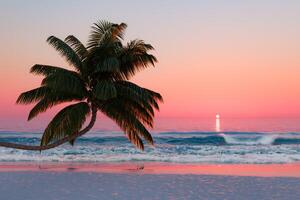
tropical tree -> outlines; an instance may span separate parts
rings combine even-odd
[[[143,139],[153,146],[153,140],[147,128],[153,127],[154,111],[159,109],[158,103],[162,101],[162,96],[158,93],[142,87],[128,81],[137,72],[143,69],[154,65],[157,60],[149,51],[155,49],[150,45],[141,40],[133,40],[124,45],[123,39],[124,33],[127,26],[125,23],[117,24],[105,21],[99,21],[93,25],[86,47],[74,35],[67,36],[64,41],[54,36],[50,36],[46,41],[60,53],[73,68],[75,70],[70,70],[55,66],[37,64],[32,67],[30,71],[31,73],[44,76],[42,81],[40,87],[25,92],[20,95],[17,100],[17,104],[27,104],[36,103],[29,114],[28,119],[29,121],[41,113],[56,105],[67,102],[73,103],[64,108],[54,116],[46,128],[41,139],[41,144],[36,146],[3,142],[0,142],[0,146],[8,147],[27,150],[44,150],[56,147],[64,143],[69,142],[73,145],[76,139],[89,131],[95,123],[97,112],[100,111],[110,118],[115,121],[124,132],[130,141],[140,149],[144,149]],[[90,120],[86,127],[82,128],[86,120],[90,115]]]

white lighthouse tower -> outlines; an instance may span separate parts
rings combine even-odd
[[[216,123],[215,128],[216,132],[220,132],[221,131],[220,126],[220,114],[216,114]]]

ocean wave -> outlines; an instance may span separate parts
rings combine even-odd
[[[84,146],[79,145],[72,147],[68,145],[64,145],[64,146],[42,152],[24,151],[0,148],[0,161],[3,162],[165,162],[188,163],[283,163],[296,162],[300,161],[300,155],[299,148],[294,146],[272,146],[268,147],[264,146],[244,146],[244,148],[240,148],[240,146],[173,146],[157,145],[156,148],[147,148],[145,152],[142,152],[129,145],[115,146],[98,146],[94,145]]]
[[[39,152],[27,151],[4,148],[0,148],[0,162],[18,162],[22,161],[35,162],[125,162],[129,161],[154,162],[171,162],[194,163],[279,163],[296,162],[300,161],[300,135],[295,133],[276,134],[258,133],[254,134],[250,133],[238,133],[194,132],[190,132],[182,134],[178,133],[157,133],[153,134],[156,147],[146,146],[144,153],[136,149],[121,132],[116,133],[93,133],[77,139],[74,146],[67,144],[61,146],[50,150]],[[32,133],[24,134],[16,134],[12,133],[0,134],[0,141],[35,145],[39,145],[41,134]]]
[[[245,145],[271,145],[276,140],[276,136],[271,135],[267,136],[268,135],[263,136],[249,137],[236,137],[223,134],[220,134],[221,138],[222,136],[226,142],[226,144],[233,144],[238,145],[236,144]]]
[[[220,136],[207,136],[203,137],[196,137],[180,138],[176,138],[172,137],[168,138],[159,138],[158,141],[162,143],[164,142],[168,144],[181,145],[226,145],[226,141],[224,137]]]
[[[179,145],[279,145],[300,144],[300,138],[298,135],[268,134],[252,135],[254,134],[234,135],[227,134],[221,133],[217,133],[219,134],[207,135],[202,134],[200,135],[181,136],[179,137],[160,135],[154,135],[154,139],[156,143],[162,144]],[[77,138],[76,143],[81,144],[117,144],[128,143],[128,139],[124,136],[100,136],[95,136],[95,134],[92,136]],[[22,143],[27,144],[39,144],[41,137],[29,135],[31,136],[24,137],[18,136],[0,137],[0,140],[4,142]]]

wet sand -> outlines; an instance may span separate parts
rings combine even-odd
[[[161,163],[152,163],[148,162],[144,163],[103,163],[52,163],[24,162],[6,163],[0,163],[0,172],[82,172],[105,173],[128,173],[151,174],[179,174],[184,175],[188,174],[201,175],[219,175],[242,176],[278,177],[300,177],[300,163],[282,164],[195,164]]]
[[[300,195],[300,178],[274,177],[258,177],[236,176],[195,175],[163,174],[114,173],[71,172],[0,172],[0,186],[1,199],[18,200],[87,200],[124,199],[128,200],[143,199],[147,200],[164,199],[211,199],[218,200],[224,199],[239,200],[258,199],[262,200],[275,199],[281,200],[298,199]]]
[[[245,165],[198,165],[176,164],[152,163],[125,163],[119,164],[97,163],[70,163],[66,164],[50,163],[0,163],[0,189],[1,199],[18,200],[77,200],[122,199],[130,200],[139,199],[216,199],[240,199],[276,199],[280,200],[291,199],[298,199],[300,195],[300,187],[299,164]]]

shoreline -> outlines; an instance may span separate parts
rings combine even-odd
[[[0,172],[0,186],[1,199],[18,200],[24,199],[37,200],[48,200],[58,199],[87,200],[112,199],[136,200],[145,199],[143,200],[178,199],[207,199],[221,200],[225,199],[238,200],[251,200],[255,199],[272,200],[277,199],[283,200],[298,199],[300,195],[300,185],[299,178],[291,177],[265,177],[243,176],[210,175],[176,174],[156,174],[134,173],[105,173],[83,172],[45,172],[41,171],[33,172],[28,171],[26,172]]]
[[[267,177],[295,177],[300,178],[300,163],[274,164],[193,164],[171,163],[145,162],[108,163],[79,163],[75,162],[65,163],[57,163],[53,162],[49,163],[27,162],[0,162],[0,172],[89,172],[93,173],[124,174],[128,173],[141,174],[160,174],[195,175],[211,175],[234,176],[244,176]]]

